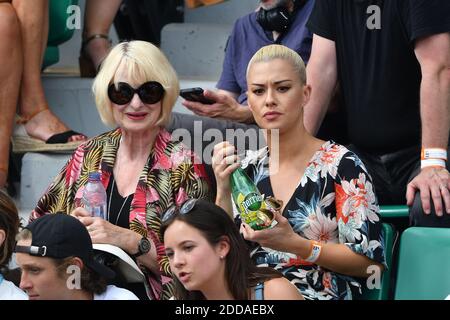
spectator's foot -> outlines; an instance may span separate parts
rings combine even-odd
[[[44,141],[48,143],[53,143],[48,139],[52,139],[54,135],[57,135],[71,130],[57,117],[53,114],[49,108],[44,108],[30,117],[22,117],[19,121],[19,123],[23,123],[26,131],[29,136],[34,138],[40,140]],[[72,142],[79,141],[84,141],[88,139],[85,135],[76,133],[67,137],[66,141],[61,141],[61,139],[58,139],[58,143]]]
[[[71,130],[54,115],[47,107],[28,117],[22,117],[17,121],[18,125],[14,128],[12,139],[13,153],[36,152],[71,152],[81,143],[87,140],[86,136]]]
[[[95,34],[87,37],[83,40],[80,52],[79,60],[80,76],[83,77],[95,77],[97,73],[101,63],[108,53],[111,47],[111,41],[107,35],[103,34]]]

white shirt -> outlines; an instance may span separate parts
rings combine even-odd
[[[113,285],[108,285],[106,291],[100,295],[94,294],[94,300],[139,300],[137,296],[129,290],[117,287]]]
[[[0,300],[28,300],[28,296],[26,293],[16,286],[11,282],[4,279],[2,280],[0,284]]]

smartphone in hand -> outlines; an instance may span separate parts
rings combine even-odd
[[[206,98],[203,94],[203,89],[199,87],[194,88],[181,89],[180,92],[180,96],[189,101],[198,102],[204,104],[214,104],[216,101]]]

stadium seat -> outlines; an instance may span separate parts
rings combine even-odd
[[[368,289],[365,285],[360,300],[387,300],[389,297],[390,281],[392,264],[393,250],[394,237],[395,233],[394,229],[391,225],[387,223],[382,223],[382,233],[384,241],[386,259],[386,263],[388,267],[383,273],[381,280],[381,287],[378,289]]]
[[[58,46],[63,43],[70,39],[73,35],[74,30],[67,27],[67,20],[69,17],[69,13],[67,13],[67,8],[71,5],[77,5],[79,0],[49,0],[49,30],[47,46],[44,57],[42,68],[43,69],[58,62],[59,60],[59,51]]]
[[[450,293],[450,228],[437,228],[411,227],[404,231],[401,237],[395,297],[396,300],[444,300]]]
[[[380,214],[383,219],[390,218],[397,218],[408,217],[409,215],[409,210],[408,206],[404,205],[381,205],[380,208]]]

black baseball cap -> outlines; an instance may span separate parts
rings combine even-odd
[[[16,246],[15,252],[26,253],[34,256],[47,257],[61,259],[72,257],[77,257],[81,259],[86,266],[107,279],[111,279],[115,277],[115,272],[104,265],[94,260],[94,254],[93,245],[89,234],[85,226],[77,219],[65,213],[56,213],[54,214],[48,214],[41,217],[28,224],[25,228],[31,231],[32,235],[32,241],[31,246]]]

